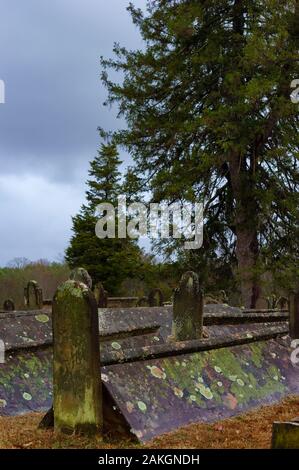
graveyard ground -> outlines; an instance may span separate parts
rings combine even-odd
[[[148,448],[240,448],[270,448],[272,425],[273,421],[285,421],[299,417],[299,402],[298,397],[292,397],[272,406],[266,406],[238,417],[211,424],[193,424],[157,438],[144,446]],[[13,448],[17,449],[36,448],[114,448],[139,448],[143,446],[121,441],[108,441],[104,442],[100,439],[89,439],[81,437],[71,437],[63,435],[58,435],[51,431],[38,430],[37,426],[43,414],[34,413],[29,415],[17,417],[0,417],[0,448]]]

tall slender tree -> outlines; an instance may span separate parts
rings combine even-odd
[[[298,269],[298,230],[298,143],[298,108],[290,101],[291,81],[299,77],[299,0],[216,0],[152,0],[147,2],[146,14],[131,4],[128,9],[144,40],[144,49],[131,52],[115,44],[113,60],[102,59],[103,79],[109,94],[107,102],[118,105],[120,114],[126,118],[127,128],[113,134],[117,142],[125,146],[135,159],[137,172],[152,191],[154,200],[202,200],[205,205],[205,235],[204,250],[236,260],[243,305],[254,307],[258,296],[260,277],[263,270],[291,263]],[[124,73],[124,79],[121,84],[110,81],[108,72],[111,68]]]
[[[100,239],[96,236],[95,229],[97,218],[95,212],[98,205],[103,202],[113,204],[116,208],[117,202],[117,197],[122,191],[119,167],[121,163],[116,146],[112,144],[102,144],[97,156],[90,164],[89,178],[87,182],[86,203],[82,205],[79,214],[72,218],[73,226],[73,235],[66,251],[66,260],[71,268],[82,267],[88,270],[94,282],[102,282],[109,293],[116,294],[122,281],[126,278],[137,275],[141,260],[141,253],[136,243],[129,239]]]

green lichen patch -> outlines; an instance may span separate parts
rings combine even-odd
[[[145,412],[147,411],[147,406],[143,401],[139,401],[138,400],[137,405],[140,411]]]
[[[32,399],[32,395],[30,393],[26,392],[23,393],[23,398],[27,401],[31,401]]]
[[[160,379],[165,379],[166,377],[166,375],[164,371],[158,367],[156,366],[147,366],[147,367],[150,371],[153,376]]]
[[[49,322],[50,319],[48,315],[44,314],[39,314],[35,316],[35,318],[38,322],[42,323],[46,323]]]

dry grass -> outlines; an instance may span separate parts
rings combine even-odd
[[[210,448],[214,449],[235,448],[270,448],[271,439],[272,421],[283,421],[292,419],[299,416],[299,401],[297,397],[287,399],[276,405],[264,407],[236,418],[228,419],[211,425],[205,424],[193,424],[162,436],[144,446],[148,448],[191,448],[195,449]],[[16,449],[33,448],[114,448],[137,448],[142,446],[122,441],[104,441],[99,438],[91,439],[75,436],[67,436],[55,433],[51,431],[38,430],[37,427],[42,415],[37,413],[24,416],[11,418],[0,417],[0,448],[12,448]]]

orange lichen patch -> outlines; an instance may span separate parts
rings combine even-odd
[[[262,407],[238,417],[211,424],[193,424],[179,429],[174,432],[164,435],[148,443],[143,447],[150,448],[194,448],[198,449],[211,448],[215,449],[222,448],[269,448],[271,444],[272,426],[273,421],[287,421],[299,416],[299,401],[298,397],[287,399],[276,405]],[[36,429],[43,415],[37,413],[16,417],[0,417],[0,448],[16,448],[20,449],[33,448],[115,448],[129,448],[142,447],[127,441],[102,440],[99,436],[91,439],[78,436],[68,436],[48,431]]]

